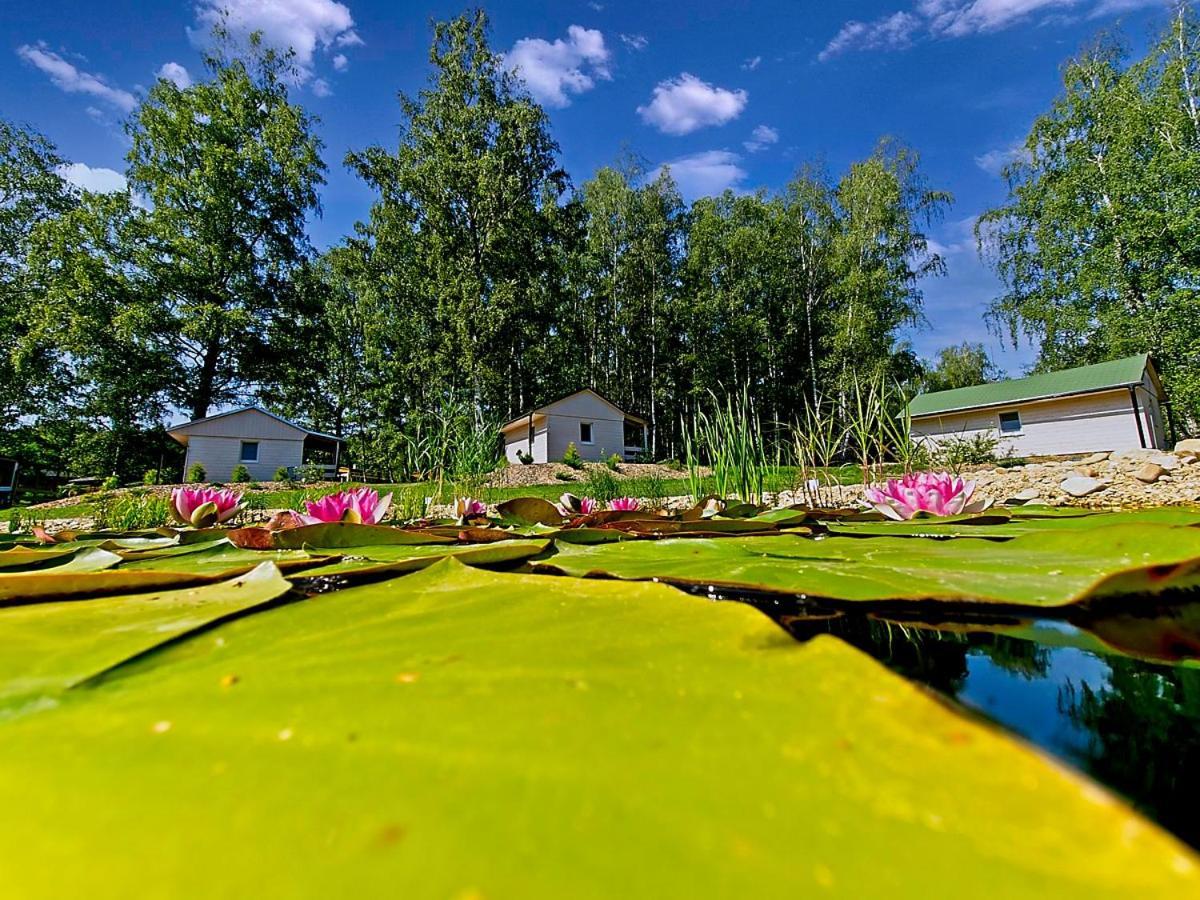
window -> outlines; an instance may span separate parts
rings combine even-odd
[[[588,422],[580,422],[580,443],[587,444],[593,443],[592,423]]]
[[[259,457],[259,443],[256,441],[243,441],[241,443],[240,458],[240,462],[257,462]]]
[[[1022,432],[1022,425],[1019,412],[1014,411],[1010,412],[1003,412],[999,414],[999,420],[1000,432],[1003,434],[1016,434]]]

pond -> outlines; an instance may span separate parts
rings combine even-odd
[[[1151,611],[1143,615],[1101,614],[1070,621],[1055,618],[1001,617],[922,620],[921,615],[875,614],[820,608],[813,605],[748,596],[741,598],[764,610],[799,640],[830,633],[866,652],[905,677],[929,686],[945,697],[1023,737],[1126,797],[1134,806],[1195,847],[1200,847],[1200,684],[1200,600],[1166,605],[1142,598]]]

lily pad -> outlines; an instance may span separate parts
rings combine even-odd
[[[417,530],[408,530],[397,527],[339,522],[317,524],[275,531],[254,527],[234,530],[228,533],[229,540],[237,546],[250,549],[298,549],[310,546],[323,549],[356,547],[391,544],[423,544],[452,543],[453,539]]]
[[[498,505],[497,510],[503,520],[522,525],[559,525],[565,518],[555,505],[544,499],[538,498],[515,498]]]
[[[1200,529],[1144,525],[1117,525],[1090,529],[1085,537],[1073,530],[1024,535],[1002,542],[875,537],[868,540],[846,537],[814,539],[790,535],[715,539],[667,540],[654,543],[628,542],[595,546],[558,545],[556,555],[534,564],[535,569],[579,576],[602,576],[638,580],[656,579],[681,584],[781,592],[854,602],[898,602],[937,601],[1045,607],[1059,607],[1112,596],[1149,593],[1200,585]]]
[[[413,576],[312,599],[239,620],[131,663],[89,691],[68,691],[58,708],[0,724],[0,805],[21,814],[0,818],[0,842],[21,849],[4,863],[5,890],[20,897],[231,896],[262,883],[276,896],[603,898],[843,896],[847,897],[1178,898],[1200,892],[1200,866],[1192,853],[1089,782],[988,726],[968,719],[834,638],[796,644],[750,607],[687,598],[663,586],[595,583],[487,573],[448,560]]]
[[[284,595],[291,587],[274,566],[267,562],[246,575],[221,583],[195,588],[106,598],[85,603],[67,602],[10,608],[0,611],[0,722],[18,712],[43,708],[64,691],[128,659],[196,629]]]

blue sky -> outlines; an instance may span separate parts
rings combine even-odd
[[[548,106],[565,165],[577,185],[629,148],[653,164],[669,162],[689,198],[723,189],[777,189],[805,161],[821,161],[835,174],[870,152],[880,135],[895,135],[919,150],[930,183],[955,194],[955,206],[931,234],[948,259],[949,275],[925,285],[928,326],[910,335],[923,356],[960,339],[982,340],[1004,368],[1016,374],[1034,358],[1030,348],[1008,349],[984,330],[981,315],[998,284],[976,257],[970,229],[975,216],[1005,196],[997,170],[1058,91],[1061,63],[1102,29],[1119,28],[1136,53],[1166,21],[1168,0],[843,0],[839,2],[695,0],[667,3],[621,0],[508,0],[490,5],[494,47],[522,69],[534,93]],[[324,215],[310,229],[318,247],[336,243],[366,211],[372,196],[341,165],[346,150],[394,142],[399,118],[396,91],[417,91],[427,75],[428,22],[460,13],[460,3],[413,3],[388,0],[110,0],[100,3],[9,0],[0,21],[0,116],[30,123],[48,135],[73,164],[68,176],[93,189],[119,188],[127,144],[119,124],[157,76],[183,81],[203,75],[198,51],[218,5],[228,10],[233,30],[261,29],[272,43],[295,46],[302,69],[295,96],[319,117],[330,181],[323,192]]]

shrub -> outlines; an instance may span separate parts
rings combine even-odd
[[[202,463],[196,461],[188,468],[185,479],[186,483],[202,483],[207,481],[207,473]]]
[[[160,484],[160,473],[158,469],[153,468],[147,470],[144,474],[142,480],[143,484],[149,486]]]
[[[233,470],[231,474],[231,481],[235,483],[248,483],[252,481],[252,477],[248,468],[243,464],[239,463]]]
[[[958,470],[965,466],[991,464],[996,463],[999,457],[998,450],[1001,440],[998,435],[988,432],[978,432],[969,437],[959,435],[949,437],[940,441],[932,453],[933,462],[953,470]]]
[[[273,477],[273,481],[278,482],[288,482],[292,480],[292,474],[288,467],[284,466],[281,466],[275,470]]]
[[[571,482],[576,480],[574,475],[560,471],[555,471],[554,476],[558,481]]]
[[[683,471],[684,467],[682,463],[677,459],[673,458],[670,458],[659,461],[658,465],[673,471]]]
[[[297,467],[296,474],[299,481],[306,484],[324,481],[325,475],[324,467],[319,464],[309,462]]]
[[[120,479],[114,474],[104,479],[101,485],[101,490],[106,491],[111,491],[117,489],[120,485]]]
[[[622,460],[618,454],[614,453],[605,460],[605,464],[609,470],[614,472],[618,471]]]
[[[583,468],[584,462],[574,442],[570,442],[565,450],[562,462],[572,468],[578,470]]]
[[[533,454],[519,449],[517,452],[517,457],[519,462],[524,465],[531,465],[534,461]]]

